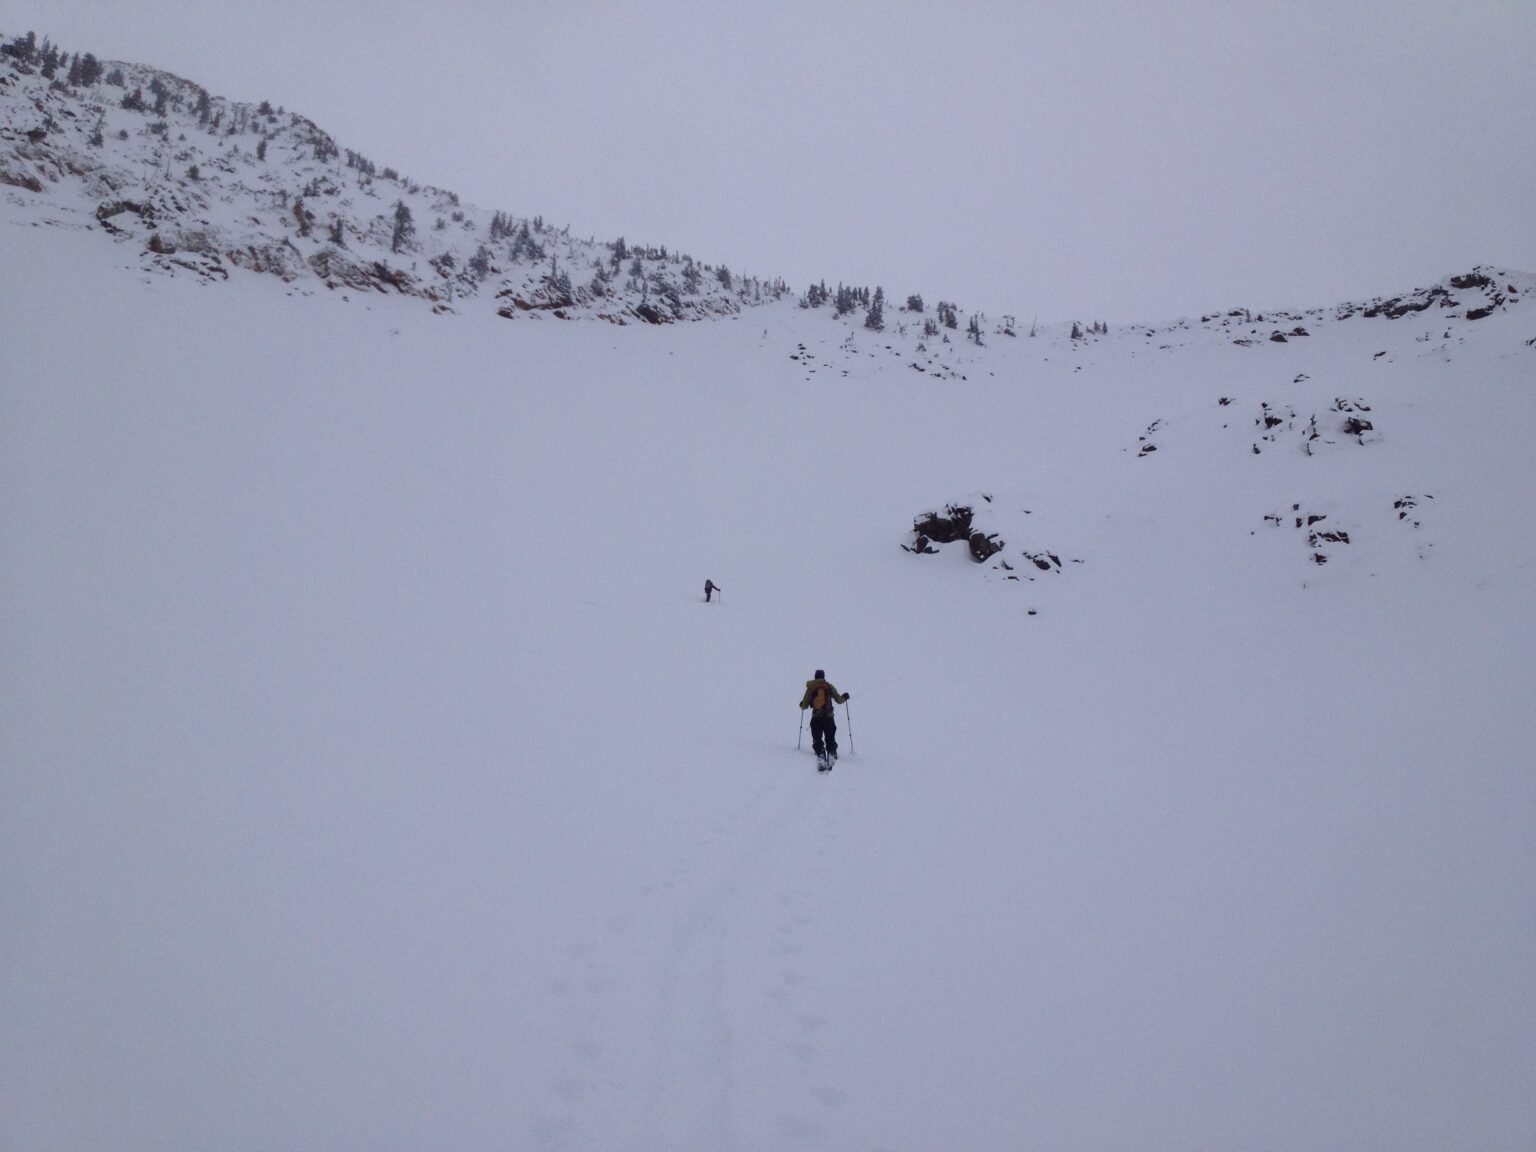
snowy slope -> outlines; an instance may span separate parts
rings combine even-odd
[[[282,281],[237,265],[219,278],[146,272],[141,248],[61,215],[57,196],[13,186],[0,193],[0,636],[1,1148],[54,1149],[1507,1149],[1536,1135],[1534,625],[1536,279],[1490,268],[1411,294],[1279,317],[1221,314],[1071,338],[1065,326],[972,342],[892,310],[884,333],[785,300],[695,325],[507,323],[486,300],[445,317],[405,294],[282,291]],[[837,770],[821,777],[797,742],[801,685],[817,666],[851,694]],[[913,519],[964,502],[1003,549],[978,565],[957,542],[914,554]]]
[[[657,246],[583,240],[542,220],[464,205],[454,192],[419,183],[342,146],[309,118],[271,106],[230,101],[174,74],[132,63],[104,62],[98,81],[69,85],[61,65],[49,79],[35,50],[29,57],[0,56],[0,192],[13,202],[46,204],[43,224],[100,229],[151,273],[223,282],[235,268],[271,275],[297,292],[334,291],[346,298],[377,293],[416,297],[441,314],[465,307],[496,310],[505,320],[546,315],[660,323],[733,313],[784,294],[784,284],[759,281]]]

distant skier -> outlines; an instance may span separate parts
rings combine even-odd
[[[706,579],[704,590],[705,598],[707,603],[711,602],[712,593],[724,591],[720,587],[714,584],[711,579]]]
[[[852,693],[841,693],[826,679],[823,669],[817,669],[813,679],[808,681],[799,708],[812,710],[811,729],[814,751],[818,760],[818,771],[830,771],[838,755],[834,704],[847,702]]]

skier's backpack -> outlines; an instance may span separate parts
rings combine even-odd
[[[814,686],[813,693],[811,699],[811,707],[812,711],[818,713],[823,711],[827,705],[827,693],[825,683],[819,683]]]

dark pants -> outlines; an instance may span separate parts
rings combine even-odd
[[[836,731],[835,713],[829,709],[825,715],[813,713],[810,725],[814,752],[819,757],[825,755],[835,759],[838,754]]]

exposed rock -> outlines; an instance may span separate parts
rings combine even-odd
[[[36,176],[29,172],[16,170],[0,161],[0,185],[19,187],[35,193],[43,192],[43,186]]]
[[[307,261],[308,267],[332,289],[340,285],[354,290],[387,292],[391,288],[403,294],[416,294],[416,285],[406,273],[393,269],[379,261],[359,261],[340,248],[328,245],[311,255]]]
[[[968,541],[970,554],[975,562],[981,563],[1002,550],[1004,543],[998,539],[995,534],[986,534],[978,531],[971,534]]]
[[[276,275],[285,282],[291,282],[297,279],[308,267],[302,256],[292,244],[285,240],[277,243],[253,244],[226,252],[226,258],[234,265],[255,272]]]
[[[971,507],[948,505],[942,515],[934,512],[925,513],[914,521],[913,532],[942,544],[969,540],[972,532],[971,526],[974,513]]]
[[[148,205],[130,200],[110,200],[98,205],[94,215],[104,229],[115,234],[122,234],[123,230],[113,222],[115,218],[126,212],[131,212],[146,222],[151,222],[154,218],[153,209]]]
[[[1449,281],[1450,286],[1457,289],[1466,289],[1490,287],[1493,283],[1490,278],[1475,269],[1473,272],[1451,277]]]

